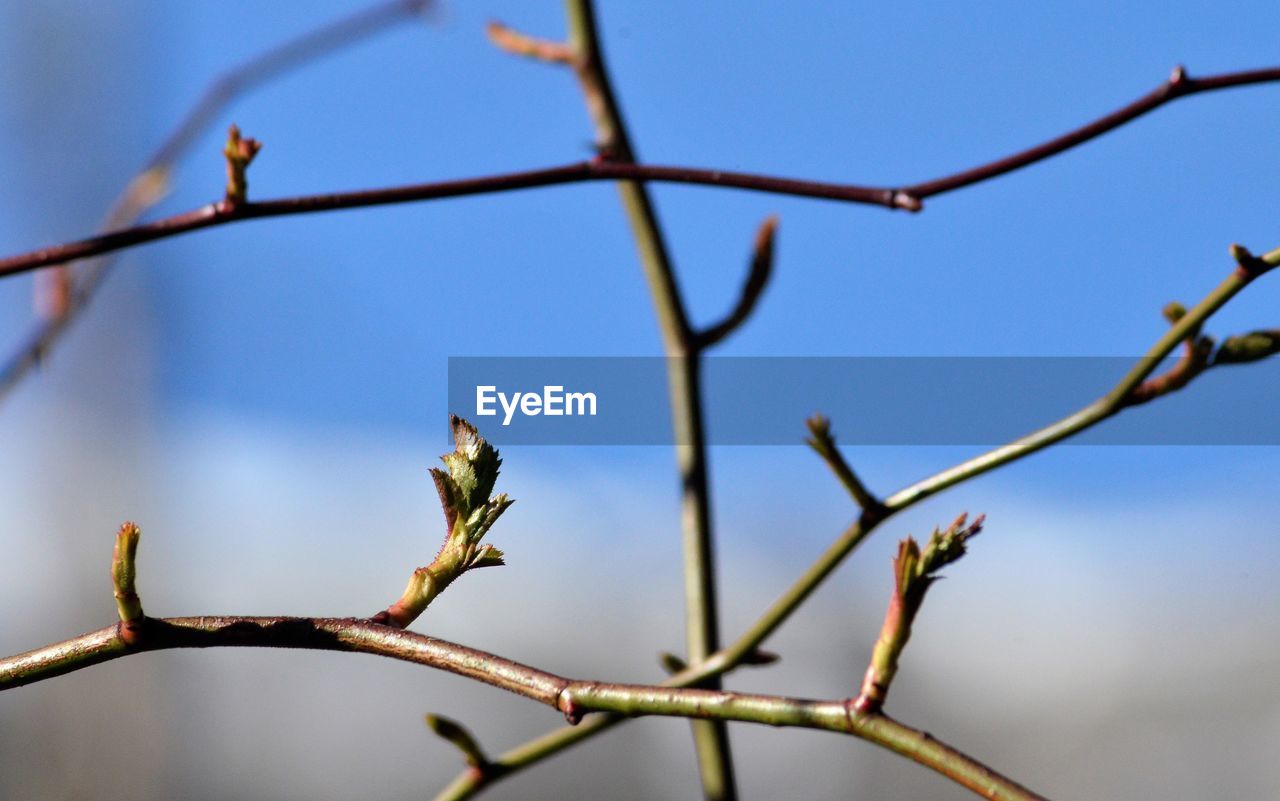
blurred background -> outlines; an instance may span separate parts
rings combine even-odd
[[[596,184],[240,224],[133,249],[49,362],[0,408],[0,650],[11,654],[108,624],[114,616],[107,571],[115,528],[126,518],[142,524],[140,591],[150,614],[369,614],[387,605],[438,546],[441,516],[426,470],[446,450],[445,365],[455,355],[660,355],[660,341],[627,228],[611,186]],[[1280,784],[1276,561],[1280,556],[1277,448],[1064,446],[938,496],[885,525],[768,644],[782,663],[732,675],[729,687],[815,697],[845,697],[860,679],[888,597],[894,543],[967,511],[988,513],[987,531],[929,598],[887,708],[1052,798],[1271,798]],[[921,214],[671,185],[653,187],[695,320],[714,321],[735,301],[755,225],[769,212],[782,217],[774,278],[755,317],[721,349],[724,355],[1139,355],[1163,332],[1162,304],[1200,299],[1230,268],[1227,244],[1280,245],[1273,194],[1280,88],[1262,86],[1188,98],[1054,161],[936,200]],[[600,2],[605,50],[641,156],[651,161],[890,185],[932,178],[1027,146],[1131,101],[1184,62],[1192,75],[1277,65],[1274,3],[779,4]],[[220,650],[140,655],[4,694],[0,701],[0,797],[19,799],[426,799],[461,769],[459,756],[421,723],[428,710],[461,719],[494,754],[561,723],[551,710],[456,677],[361,655]],[[559,3],[455,2],[294,71],[238,100],[181,165],[161,215],[220,198],[226,123],[266,143],[249,176],[257,198],[477,175],[582,159],[592,133],[569,75],[494,51],[482,33],[490,17],[551,38],[564,33]],[[237,62],[360,6],[342,2],[96,3],[0,3],[0,253],[82,237],[212,78]],[[657,651],[683,649],[674,454],[666,447],[509,447],[499,487],[519,500],[490,536],[510,565],[461,580],[414,627],[575,677],[655,682]],[[715,447],[711,454],[726,637],[745,628],[848,523],[854,510],[801,437],[794,447]],[[870,745],[838,736],[741,725],[731,728],[744,798],[965,798],[945,780]],[[690,739],[683,720],[638,720],[490,790],[492,797],[691,798],[698,792]],[[847,455],[873,489],[885,494],[975,453],[974,447],[853,447]],[[1214,318],[1210,334],[1276,326],[1280,281],[1267,277]],[[15,346],[31,321],[31,277],[0,281],[0,347]]]

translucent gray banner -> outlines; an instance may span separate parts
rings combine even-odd
[[[728,357],[704,359],[701,372],[708,443],[719,445],[793,445],[804,439],[804,419],[817,411],[831,418],[841,443],[871,445],[997,445],[1058,420],[1103,395],[1138,361],[1134,357]],[[448,402],[451,411],[472,421],[496,444],[647,445],[675,443],[668,401],[668,359],[653,357],[456,357],[449,359]],[[1069,441],[1078,444],[1280,445],[1280,372],[1275,361],[1211,369],[1182,390],[1122,413]]]

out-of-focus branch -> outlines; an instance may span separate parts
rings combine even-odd
[[[819,414],[815,414],[805,422],[811,434],[806,442],[828,465],[855,501],[864,511],[866,516],[874,516],[882,512],[882,504],[866,487],[840,452],[831,429],[829,419]]]
[[[1177,99],[1200,93],[1235,87],[1280,81],[1280,67],[1192,78],[1180,64],[1173,69],[1169,77],[1151,92],[1125,106],[1069,132],[1015,154],[947,176],[906,186],[899,190],[908,197],[921,200],[979,183],[1044,160],[1096,138]]]
[[[720,647],[717,576],[701,386],[702,352],[698,335],[691,324],[658,216],[647,188],[643,183],[623,180],[616,185],[629,223],[657,314],[668,364],[668,382],[681,491],[681,517],[687,659],[690,664],[698,664]],[[638,158],[606,66],[592,0],[565,0],[573,68],[596,134],[597,149],[611,162],[636,165]],[[735,801],[737,790],[727,728],[721,720],[693,721],[692,733],[704,798],[708,801]],[[710,677],[699,685],[713,691],[720,689],[719,677]]]
[[[483,775],[491,764],[482,749],[468,730],[460,724],[446,717],[429,713],[426,717],[426,723],[431,730],[440,737],[453,745],[461,752],[470,769]]]
[[[380,31],[427,8],[432,0],[391,0],[326,25],[250,59],[214,80],[112,205],[102,223],[101,231],[118,231],[131,225],[167,193],[172,168],[231,102],[253,88],[293,68]],[[25,376],[38,367],[75,318],[88,305],[114,262],[109,258],[95,258],[80,265],[66,264],[74,259],[103,256],[120,248],[114,247],[95,250],[91,248],[47,264],[67,265],[39,287],[49,298],[42,304],[44,315],[0,367],[0,400],[4,399]]]
[[[715,345],[742,325],[750,317],[761,297],[769,279],[773,265],[775,242],[778,220],[776,216],[769,216],[759,227],[754,241],[748,275],[736,305],[724,319],[697,333],[698,349],[705,350]]]

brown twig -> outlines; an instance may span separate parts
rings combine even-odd
[[[901,191],[908,196],[921,200],[985,181],[1046,159],[1098,137],[1179,98],[1205,92],[1280,80],[1280,67],[1191,78],[1180,64],[1172,71],[1171,75],[1154,90],[1129,104],[1081,127],[1015,154],[947,176],[903,187]]]
[[[459,180],[416,184],[391,188],[295,197],[244,205],[238,214],[217,215],[212,205],[144,225],[114,230],[102,235],[0,259],[0,277],[101,254],[211,226],[251,219],[518,190],[528,188],[598,180],[684,183],[881,206],[893,209],[919,210],[923,199],[982,182],[1047,158],[1094,139],[1177,98],[1214,90],[1280,81],[1280,67],[1191,79],[1179,71],[1159,88],[1131,104],[1081,128],[1020,153],[943,178],[898,188],[824,182],[703,168],[630,163],[605,157],[556,167]]]
[[[769,279],[773,264],[776,233],[778,222],[776,215],[770,215],[759,227],[754,241],[748,275],[736,305],[724,319],[697,333],[698,349],[705,350],[715,345],[738,328],[750,317],[761,297]]]

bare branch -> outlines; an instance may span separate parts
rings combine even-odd
[[[753,245],[752,255],[747,278],[735,307],[723,320],[707,328],[697,335],[698,347],[704,350],[716,344],[742,325],[749,317],[758,303],[770,277],[774,256],[775,239],[778,222],[776,215],[771,215],[763,221],[757,232]]]
[[[486,33],[493,44],[508,53],[552,64],[558,64],[577,68],[581,65],[576,52],[569,44],[541,39],[518,32],[497,21],[490,21],[486,27]]]
[[[1197,79],[1184,78],[1188,89],[1173,80],[1131,105],[1067,135],[1017,155],[938,180],[897,188],[832,183],[694,167],[640,164],[617,159],[615,150],[598,159],[549,168],[450,181],[359,191],[285,198],[238,207],[236,213],[219,214],[213,205],[148,224],[111,230],[105,234],[0,259],[0,277],[98,255],[208,227],[257,218],[439,199],[598,180],[679,183],[722,187],[912,210],[922,209],[920,200],[987,180],[1036,162],[1093,139],[1172,100],[1197,93],[1280,80],[1280,68],[1209,76]]]
[[[821,729],[850,734],[906,755],[987,798],[1011,801],[1036,801],[1039,796],[933,738],[879,714],[850,714],[850,699],[822,701],[711,690],[573,680],[479,650],[357,618],[238,617],[205,616],[167,619],[145,618],[135,641],[127,642],[115,625],[0,661],[0,690],[11,689],[136,653],[183,648],[236,647],[270,647],[367,653],[432,667],[494,686],[559,710],[572,719],[596,710],[629,716],[660,715]]]
[[[1100,136],[1179,98],[1199,93],[1280,80],[1280,67],[1193,78],[1189,77],[1182,66],[1176,66],[1168,79],[1150,93],[1127,105],[1079,128],[1018,153],[944,177],[903,187],[901,192],[909,197],[921,200],[988,180],[1049,158]]]
[[[873,515],[881,513],[884,505],[865,486],[839,451],[828,419],[820,414],[815,414],[805,422],[812,436],[805,441],[811,448],[820,455],[856,502],[868,514]]]

